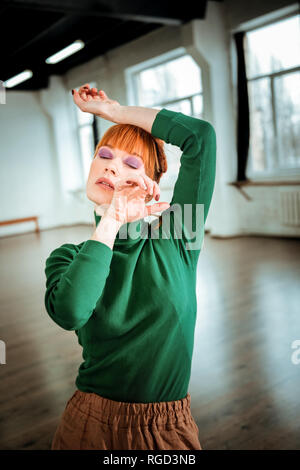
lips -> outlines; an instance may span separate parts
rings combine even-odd
[[[103,187],[109,189],[114,189],[114,185],[110,179],[104,177],[100,177],[96,182],[96,184],[100,184]],[[105,183],[107,184],[102,184]]]

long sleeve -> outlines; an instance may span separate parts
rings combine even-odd
[[[44,300],[45,306],[48,313],[55,323],[67,330],[76,330],[82,327],[88,320],[92,314],[98,300],[102,294],[109,272],[113,251],[104,243],[88,239],[83,244],[79,251],[76,250],[76,245],[69,244],[65,244],[51,252],[46,261],[45,273],[46,277],[46,290]]]
[[[180,167],[178,177],[175,184],[172,198],[169,209],[170,213],[170,229],[174,231],[174,216],[176,222],[177,216],[175,207],[175,216],[171,209],[174,204],[181,209],[178,213],[182,228],[182,237],[177,242],[183,255],[189,263],[194,264],[198,259],[204,235],[204,226],[208,213],[214,189],[216,166],[216,134],[212,125],[204,120],[188,116],[180,112],[176,112],[162,108],[155,117],[151,131],[152,135],[179,147],[183,152],[180,159]],[[175,231],[177,226],[175,222]]]

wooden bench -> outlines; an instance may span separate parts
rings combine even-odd
[[[21,218],[8,220],[2,221],[0,221],[0,226],[10,225],[11,224],[15,224],[19,223],[32,221],[35,222],[35,232],[37,233],[41,232],[40,231],[38,223],[38,218],[37,216],[33,216],[31,217]]]

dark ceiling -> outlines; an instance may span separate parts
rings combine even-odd
[[[2,0],[0,5],[1,42],[2,46],[0,79],[4,81],[26,69],[33,70],[32,78],[10,89],[13,90],[37,90],[48,87],[48,79],[50,75],[61,75],[74,67],[84,63],[113,49],[165,25],[171,26],[184,24],[194,19],[204,19],[206,12],[207,0],[186,0],[182,2],[173,2],[168,0],[45,0]],[[84,41],[85,47],[71,56],[56,64],[46,64],[45,59],[78,39]]]

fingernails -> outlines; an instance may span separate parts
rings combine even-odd
[[[157,202],[159,199],[159,195],[155,195],[157,196],[155,198]]]
[[[71,93],[72,91],[72,96],[74,93],[74,89],[72,89]]]

